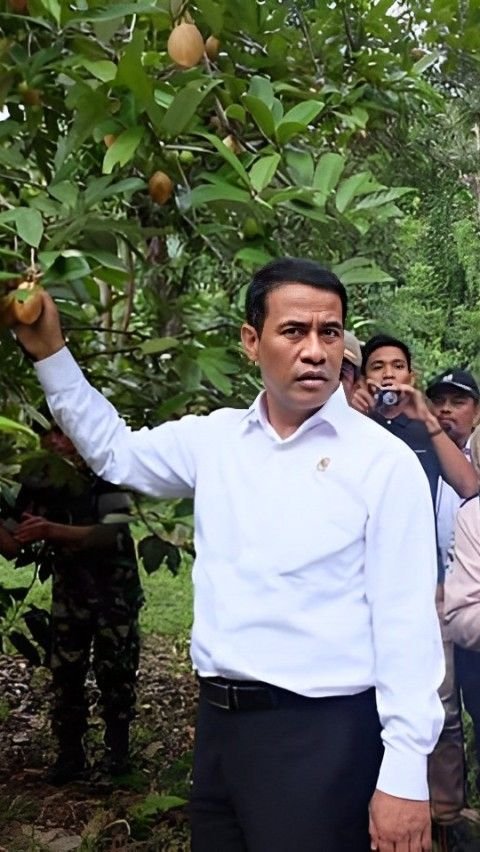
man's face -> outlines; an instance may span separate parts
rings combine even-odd
[[[458,446],[464,447],[474,427],[478,413],[478,404],[467,392],[451,387],[434,394],[431,398],[432,409],[444,430]]]
[[[57,428],[52,428],[49,432],[42,436],[41,441],[41,446],[47,450],[63,457],[68,458],[76,454],[76,451],[74,446],[70,439]]]
[[[382,346],[372,352],[367,361],[365,368],[365,379],[379,387],[387,387],[396,384],[413,384],[413,375],[408,366],[407,360],[402,350],[394,346]]]
[[[267,313],[263,329],[260,336],[252,326],[246,325],[242,326],[242,342],[250,360],[259,362],[267,397],[269,415],[272,425],[291,424],[298,425],[326,402],[338,386],[344,346],[343,337],[342,304],[337,294],[299,283],[287,283],[280,286],[267,295]]]

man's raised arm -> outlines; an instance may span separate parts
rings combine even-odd
[[[198,418],[188,417],[174,423],[166,423],[153,429],[143,428],[138,431],[131,430],[108,400],[88,383],[79,367],[66,347],[56,306],[49,294],[43,293],[44,307],[39,319],[32,325],[16,325],[15,332],[20,343],[35,360],[35,368],[46,395],[52,414],[64,433],[71,439],[80,454],[95,473],[105,480],[157,497],[192,497],[195,485],[196,468],[193,448],[197,431]]]

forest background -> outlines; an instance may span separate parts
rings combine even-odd
[[[122,3],[105,0],[0,0],[0,286],[29,277],[42,283],[57,300],[70,346],[90,377],[134,427],[228,405],[247,405],[258,391],[259,378],[240,353],[238,338],[245,288],[254,269],[273,257],[287,254],[315,258],[336,271],[349,289],[349,326],[363,340],[379,329],[397,334],[411,344],[420,383],[451,364],[471,368],[480,378],[480,0],[344,0],[163,0]],[[34,465],[42,457],[30,427],[43,400],[29,363],[6,330],[1,337],[0,483],[3,500],[11,501],[21,465]],[[149,575],[161,566],[174,572],[191,559],[191,505],[183,501],[162,506],[138,500],[139,551]],[[5,637],[34,654],[17,636],[24,633],[25,593],[6,566],[0,574],[0,616]],[[166,52],[169,35],[181,22],[196,23],[208,49],[193,67],[178,67]],[[162,618],[153,605],[147,614],[148,629],[162,633]],[[190,618],[181,613],[182,631]]]

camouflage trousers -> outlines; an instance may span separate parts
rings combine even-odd
[[[83,735],[87,729],[88,705],[85,690],[86,677],[91,663],[101,698],[101,713],[107,725],[132,719],[135,715],[136,685],[139,655],[138,605],[126,604],[117,593],[108,600],[79,601],[64,594],[64,588],[56,589],[54,578],[52,608],[52,647],[50,663],[52,674],[54,699],[52,720],[54,733],[60,740]]]

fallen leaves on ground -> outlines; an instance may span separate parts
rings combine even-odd
[[[44,776],[55,755],[55,745],[49,727],[50,677],[48,670],[33,668],[19,656],[0,655],[0,750],[2,757],[0,772],[0,844],[6,852],[92,852],[97,849],[109,852],[108,841],[100,840],[107,825],[123,818],[127,821],[131,835],[127,848],[144,852],[183,852],[189,847],[187,822],[183,807],[161,811],[162,796],[158,796],[159,810],[145,808],[144,817],[141,805],[152,793],[185,798],[188,790],[196,704],[196,686],[188,660],[186,643],[156,636],[145,639],[142,655],[138,694],[138,715],[132,727],[132,743],[133,771],[115,784],[95,769],[103,754],[103,723],[97,714],[97,693],[93,680],[88,682],[91,717],[87,745],[91,768],[87,780],[56,789],[45,782]]]

